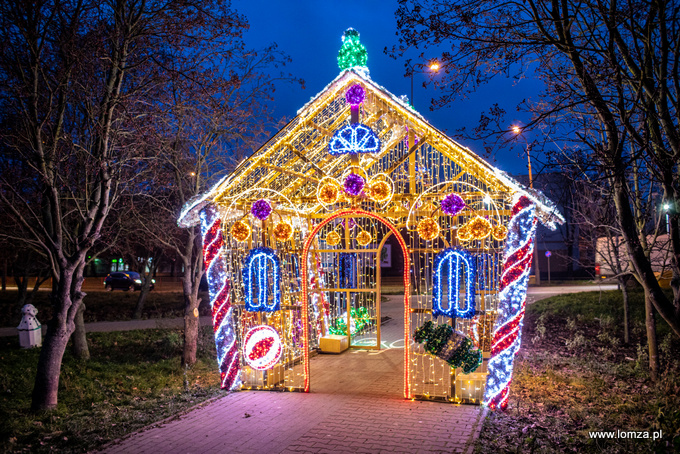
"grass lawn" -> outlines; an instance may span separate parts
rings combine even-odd
[[[489,412],[476,448],[477,453],[573,452],[612,453],[655,452],[680,452],[680,343],[662,319],[657,319],[662,375],[656,384],[649,379],[644,320],[643,294],[637,290],[631,294],[632,329],[631,345],[622,345],[622,301],[618,290],[559,296],[537,302],[528,308],[522,336],[522,347],[516,359],[508,411]],[[589,437],[589,431],[618,431],[649,431],[662,430],[663,439],[658,441],[633,438],[597,439]]]
[[[84,316],[85,322],[108,321],[131,320],[133,313],[140,292],[131,293],[119,291],[108,292],[104,291],[92,291],[88,290],[84,302],[86,309]],[[151,291],[146,299],[143,317],[148,319],[159,318],[182,317],[184,312],[183,292],[159,292]],[[17,303],[17,290],[8,290],[0,293],[0,327],[17,326],[21,319],[20,307]],[[32,303],[39,311],[37,318],[43,323],[51,319],[52,311],[48,291],[38,291]],[[198,294],[202,299],[199,309],[201,315],[210,315],[209,297],[207,292]]]
[[[211,328],[202,330],[199,342],[199,362],[185,373],[180,364],[182,339],[180,330],[150,330],[113,333],[92,333],[88,335],[91,359],[87,364],[75,360],[68,349],[64,358],[60,383],[58,410],[53,412],[35,415],[29,412],[34,377],[40,349],[20,350],[16,338],[0,338],[0,452],[85,452],[147,425],[174,415],[213,397],[225,395],[219,388],[219,374],[215,372],[215,349]]]

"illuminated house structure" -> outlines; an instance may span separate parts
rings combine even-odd
[[[319,348],[320,339],[331,335],[347,336],[351,348],[380,349],[380,253],[390,235],[395,237],[404,257],[404,366],[403,389],[405,398],[427,398],[452,402],[485,403],[494,408],[506,406],[514,356],[519,344],[536,222],[552,227],[564,221],[551,202],[537,191],[530,191],[433,127],[407,103],[370,79],[366,65],[366,52],[352,28],[345,33],[339,59],[341,74],[299,111],[296,117],[208,192],[185,207],[179,221],[180,226],[202,225],[204,255],[212,304],[219,366],[224,388],[309,391],[314,379],[310,375],[310,351]]]

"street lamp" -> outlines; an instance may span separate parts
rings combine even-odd
[[[526,151],[528,163],[528,168],[529,184],[531,189],[533,189],[533,182],[531,161],[530,152],[530,146],[528,141],[526,137],[522,136],[522,128],[514,124],[511,129],[516,136],[519,136],[524,138],[526,145]],[[535,238],[536,238],[534,250],[534,255],[533,259],[535,264],[535,284],[540,286],[540,270],[538,258],[538,249],[537,236],[535,233]]]
[[[410,70],[410,75],[411,89],[409,101],[410,101],[412,107],[414,107],[414,99],[413,101],[414,93],[414,73],[424,73],[424,71],[420,71],[416,71],[415,67],[408,62],[408,66]],[[439,62],[433,59],[428,66],[429,70],[433,72],[437,72],[440,68]]]

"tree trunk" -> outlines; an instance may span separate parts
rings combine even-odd
[[[7,273],[7,258],[3,258],[3,269],[1,279],[1,289],[4,293],[6,291]]]
[[[196,363],[198,335],[199,322],[198,313],[198,307],[201,300],[198,296],[198,286],[191,280],[190,276],[186,276],[183,280],[184,297],[185,305],[184,330],[184,347],[182,359],[182,366],[191,366]]]
[[[624,342],[625,344],[629,344],[630,340],[629,333],[629,295],[627,285],[627,279],[621,275],[618,280],[622,293],[623,305],[623,320]]]
[[[32,304],[33,300],[35,296],[39,290],[40,286],[44,283],[49,279],[49,275],[48,277],[43,277],[39,274],[36,278],[35,284],[34,284],[33,288],[30,293],[27,293],[26,300],[25,299],[26,304]]]
[[[152,261],[152,265],[146,273],[142,270],[139,271],[143,278],[143,282],[133,315],[133,319],[141,319],[146,299],[150,291],[153,276],[156,274],[156,271],[160,262],[158,258],[159,254],[154,254],[154,258],[157,259]]]
[[[76,325],[75,320],[85,295],[81,290],[83,280],[81,267],[65,264],[61,268],[58,280],[53,278],[52,291],[52,305],[56,310],[48,325],[37,367],[31,407],[33,411],[48,410],[56,408],[58,399],[58,388],[62,359],[69,340],[75,329]]]
[[[636,276],[639,280],[645,292],[645,299],[651,303],[661,316],[669,325],[676,335],[680,336],[680,313],[674,303],[667,298],[660,287],[649,260],[640,243],[640,238],[635,226],[635,218],[631,210],[625,181],[621,175],[616,174],[612,184],[614,191],[614,200],[617,212],[617,220],[621,230],[631,262],[635,270]]]
[[[145,283],[142,287],[137,301],[133,315],[133,319],[141,319],[146,300],[148,295],[150,286]]]
[[[41,350],[32,397],[32,411],[39,411],[56,409],[58,401],[58,392],[60,373],[63,355],[71,334],[65,327],[59,327],[60,324],[55,317],[49,325]]]
[[[85,304],[81,303],[75,318],[75,329],[72,335],[73,345],[73,355],[80,360],[85,361],[90,360],[90,355],[84,323],[84,318]]]
[[[654,310],[654,306],[649,295],[645,291],[645,300],[646,330],[648,342],[650,376],[653,381],[657,381],[659,372],[659,360],[657,340],[656,325]]]
[[[16,276],[15,274],[14,279],[17,286],[18,293],[17,298],[17,304],[21,309],[26,303],[28,280],[27,276]]]

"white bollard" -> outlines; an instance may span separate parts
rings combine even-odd
[[[23,317],[18,327],[20,346],[23,348],[30,348],[42,346],[42,338],[41,325],[36,317],[38,310],[31,304],[27,304],[22,307]]]

